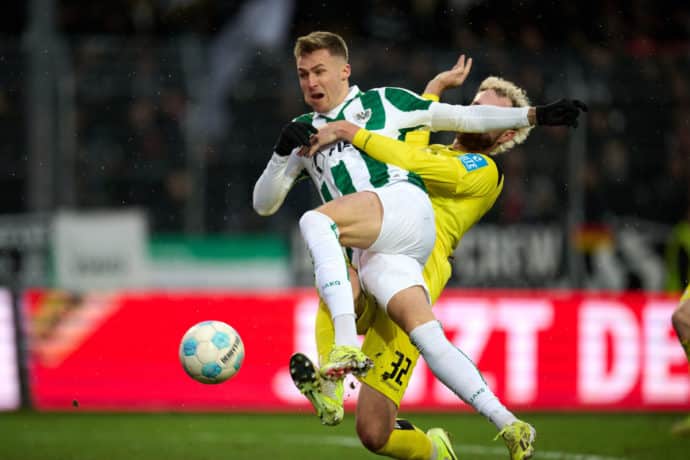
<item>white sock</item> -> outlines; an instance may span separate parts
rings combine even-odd
[[[490,420],[499,430],[518,419],[504,407],[489,388],[473,362],[447,339],[438,321],[431,321],[414,328],[409,335],[411,340],[417,347],[435,376],[465,402]]]
[[[335,336],[334,340],[336,345],[346,345],[357,346],[359,349],[359,344],[357,340],[356,321],[356,315],[345,314],[333,317],[333,320]]]
[[[343,251],[338,239],[338,230],[336,224],[327,215],[312,210],[306,212],[299,221],[300,230],[311,255],[314,267],[315,278],[318,291],[328,307],[334,321],[335,337],[335,344],[358,346],[356,330],[354,303],[347,265]]]

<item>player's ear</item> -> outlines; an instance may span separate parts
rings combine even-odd
[[[500,144],[506,143],[514,138],[516,134],[516,130],[508,129],[503,132],[499,137],[497,141]]]
[[[351,74],[351,67],[349,63],[347,63],[342,67],[341,78],[343,80],[348,80]]]

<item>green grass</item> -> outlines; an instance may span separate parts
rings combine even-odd
[[[336,428],[322,427],[312,415],[220,414],[168,414],[42,413],[21,412],[0,415],[0,460],[222,460],[310,460],[314,459],[349,460],[382,458],[365,451],[359,444],[355,435],[352,414],[347,414],[345,422]],[[521,414],[523,418],[534,424],[538,431],[537,453],[534,458],[548,460],[690,459],[690,438],[675,438],[668,433],[672,423],[681,417],[677,414]],[[409,414],[408,418],[422,428],[442,426],[452,433],[455,447],[461,459],[507,459],[507,454],[501,441],[492,442],[495,429],[479,415],[463,413],[455,415]]]

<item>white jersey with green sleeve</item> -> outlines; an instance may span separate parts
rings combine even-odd
[[[398,88],[377,88],[362,93],[355,85],[350,91],[345,101],[327,114],[309,113],[296,118],[295,121],[307,122],[318,128],[331,121],[346,120],[374,132],[398,139],[404,139],[405,133],[427,125],[424,120],[428,118],[428,110],[431,102],[407,90]],[[327,202],[336,197],[360,191],[370,190],[400,182],[409,182],[424,189],[423,181],[415,174],[398,167],[375,160],[349,143],[341,141],[324,147],[311,158],[302,158],[302,164],[319,191],[323,200]]]
[[[394,139],[403,140],[407,132],[422,128],[428,128],[432,131],[480,132],[529,126],[528,107],[510,108],[481,105],[462,106],[430,101],[406,89],[391,87],[374,88],[363,93],[354,85],[350,90],[344,102],[326,114],[310,113],[297,117],[295,121],[308,122],[317,128],[331,121],[346,120],[368,130]],[[415,174],[395,166],[376,161],[349,143],[342,141],[325,147],[311,158],[299,157],[303,167],[314,182],[324,201],[329,201],[335,197],[351,193],[383,187],[399,182],[410,182],[424,189],[423,181]],[[296,155],[297,149],[290,155]]]

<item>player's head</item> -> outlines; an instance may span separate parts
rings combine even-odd
[[[344,101],[349,91],[350,66],[347,46],[342,37],[334,33],[322,31],[316,31],[297,39],[294,50],[300,86],[306,103],[316,112],[323,113],[330,111]]]
[[[499,130],[483,133],[458,133],[455,140],[455,144],[460,144],[464,150],[488,153],[492,155],[504,152],[525,141],[532,127],[532,126],[517,129]],[[529,107],[530,103],[525,91],[513,83],[499,77],[492,76],[487,78],[481,83],[473,101],[473,105],[491,105],[507,107]]]

